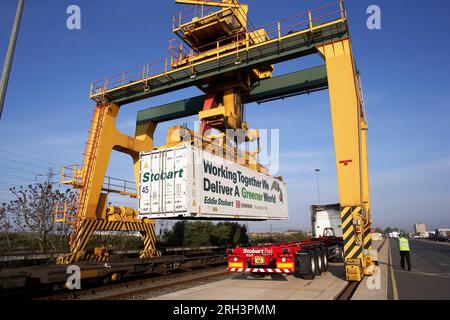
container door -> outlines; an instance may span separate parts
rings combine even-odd
[[[150,175],[150,162],[153,154],[141,154],[140,159],[140,181],[138,193],[139,199],[139,215],[146,217],[151,214],[151,203],[150,178],[149,173]]]
[[[155,152],[151,154],[149,161],[150,171],[149,170],[150,175],[149,186],[150,184],[151,202],[151,214],[154,214],[162,212],[162,186],[159,179],[155,179],[155,175],[161,170],[161,165],[164,157],[163,153],[159,152]]]
[[[187,188],[188,178],[187,165],[188,159],[187,150],[184,146],[183,148],[170,149],[165,152],[165,157],[163,165],[162,182],[164,188],[163,192],[164,198],[164,213],[170,213],[174,214],[187,211]]]

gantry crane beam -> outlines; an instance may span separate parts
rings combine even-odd
[[[328,85],[326,65],[320,66],[258,81],[251,90],[249,95],[244,97],[243,103],[261,102],[296,95],[310,93],[316,91],[328,89]],[[207,95],[201,95],[162,105],[156,107],[152,107],[139,111],[137,117],[137,123],[145,123],[150,121],[155,123],[159,123],[190,116],[196,115],[201,111]]]
[[[278,63],[318,53],[317,46],[324,43],[338,41],[349,37],[347,24],[345,19],[340,19],[335,21],[309,29],[291,33],[285,36],[234,51],[190,65],[147,77],[144,70],[142,76],[137,80],[117,85],[111,83],[106,79],[96,84],[91,84],[91,99],[98,101],[111,102],[119,105],[123,105],[193,86],[206,86],[214,78],[222,78],[239,71],[251,70],[260,67]]]

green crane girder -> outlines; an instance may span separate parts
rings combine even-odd
[[[301,94],[327,89],[328,87],[326,65],[316,67],[272,78],[261,80],[254,84],[249,96],[244,97],[244,103],[258,102],[280,98],[292,95]],[[139,111],[137,118],[137,123],[142,123],[150,121],[157,123],[173,120],[179,118],[196,115],[202,110],[206,95],[198,96]]]
[[[346,20],[337,20],[335,22],[311,31],[294,32],[282,38],[264,43],[257,47],[242,51],[238,57],[236,54],[228,55],[196,65],[194,70],[187,68],[174,69],[168,77],[165,73],[153,78],[140,80],[123,87],[114,88],[107,90],[101,95],[93,96],[94,99],[104,98],[106,102],[111,102],[119,105],[123,105],[170,92],[193,86],[201,86],[211,82],[215,77],[225,77],[232,74],[282,62],[317,53],[317,47],[323,44],[341,40],[349,37],[348,28]]]

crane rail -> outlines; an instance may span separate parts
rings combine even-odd
[[[170,273],[188,272],[192,269],[221,265],[225,273],[227,269],[223,267],[227,261],[227,255],[223,252],[204,253],[189,255],[173,255],[162,257],[147,259],[127,259],[105,263],[83,263],[77,264],[81,271],[82,287],[92,291],[92,288],[100,288],[106,284],[117,283],[120,285],[125,285],[134,279],[154,279]],[[69,275],[67,273],[68,265],[52,265],[48,266],[40,266],[9,269],[3,269],[0,273],[0,297],[15,297],[35,298],[54,295],[71,296],[75,292],[65,289],[65,284]]]
[[[335,300],[351,300],[351,299],[358,288],[360,284],[360,282],[348,282],[348,283],[345,287],[337,296]],[[387,241],[385,238],[382,243],[378,246],[377,250],[379,253]]]

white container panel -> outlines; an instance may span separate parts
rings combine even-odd
[[[141,161],[139,207],[140,217],[159,218],[235,219],[263,220],[278,219],[288,219],[287,197],[285,184],[277,179],[271,177],[198,149],[186,145],[177,147],[141,154]]]

